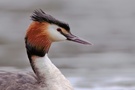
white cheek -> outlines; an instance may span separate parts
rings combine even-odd
[[[61,41],[66,40],[66,37],[64,36],[56,30],[57,28],[58,27],[54,25],[50,25],[48,29],[50,38],[53,40],[51,41]]]

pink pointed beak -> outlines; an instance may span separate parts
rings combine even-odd
[[[89,42],[78,37],[70,33],[71,34],[67,34],[65,35],[67,39],[67,40],[79,43],[87,45],[91,45],[93,44]]]

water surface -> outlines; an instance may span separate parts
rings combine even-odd
[[[50,50],[49,55],[53,63],[58,66],[63,73],[71,82],[75,88],[75,90],[135,90],[135,40],[134,42],[135,36],[135,24],[134,26],[135,20],[135,0],[84,0],[80,1],[76,0],[69,0],[65,1],[61,0],[39,0],[41,1],[31,0],[27,1],[27,0],[20,1],[16,0],[5,0],[0,2],[0,66],[3,67],[8,66],[8,67],[13,67],[24,70],[24,69],[31,70],[30,67],[25,50],[24,37],[26,30],[31,22],[30,17],[29,17],[35,9],[39,9],[39,8],[61,20],[68,22],[71,28],[71,32],[77,35],[90,41],[95,45],[91,46],[85,46],[69,42],[61,42],[53,44]],[[8,68],[9,71],[13,69],[12,68]],[[7,69],[6,67],[0,69]]]

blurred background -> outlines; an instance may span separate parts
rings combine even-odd
[[[28,27],[31,22],[30,17],[35,9],[41,9],[47,13],[51,14],[53,16],[58,19],[66,22],[70,25],[72,33],[89,41],[95,45],[87,46],[78,44],[71,42],[64,42],[54,43],[50,49],[49,56],[52,61],[63,73],[71,82],[75,89],[76,90],[135,90],[135,30],[135,0],[21,0],[23,1],[17,0],[1,0],[0,3],[0,63],[1,69],[6,69],[11,70],[15,68],[24,70],[25,69],[31,70],[28,59],[26,53],[25,47],[24,40],[25,33]]]

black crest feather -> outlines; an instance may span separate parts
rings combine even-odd
[[[31,17],[32,20],[34,21],[43,22],[47,22],[51,24],[55,24],[69,31],[70,31],[70,28],[68,24],[63,22],[56,19],[50,15],[45,13],[45,12],[40,9],[41,10],[36,10],[34,11],[32,16]]]

